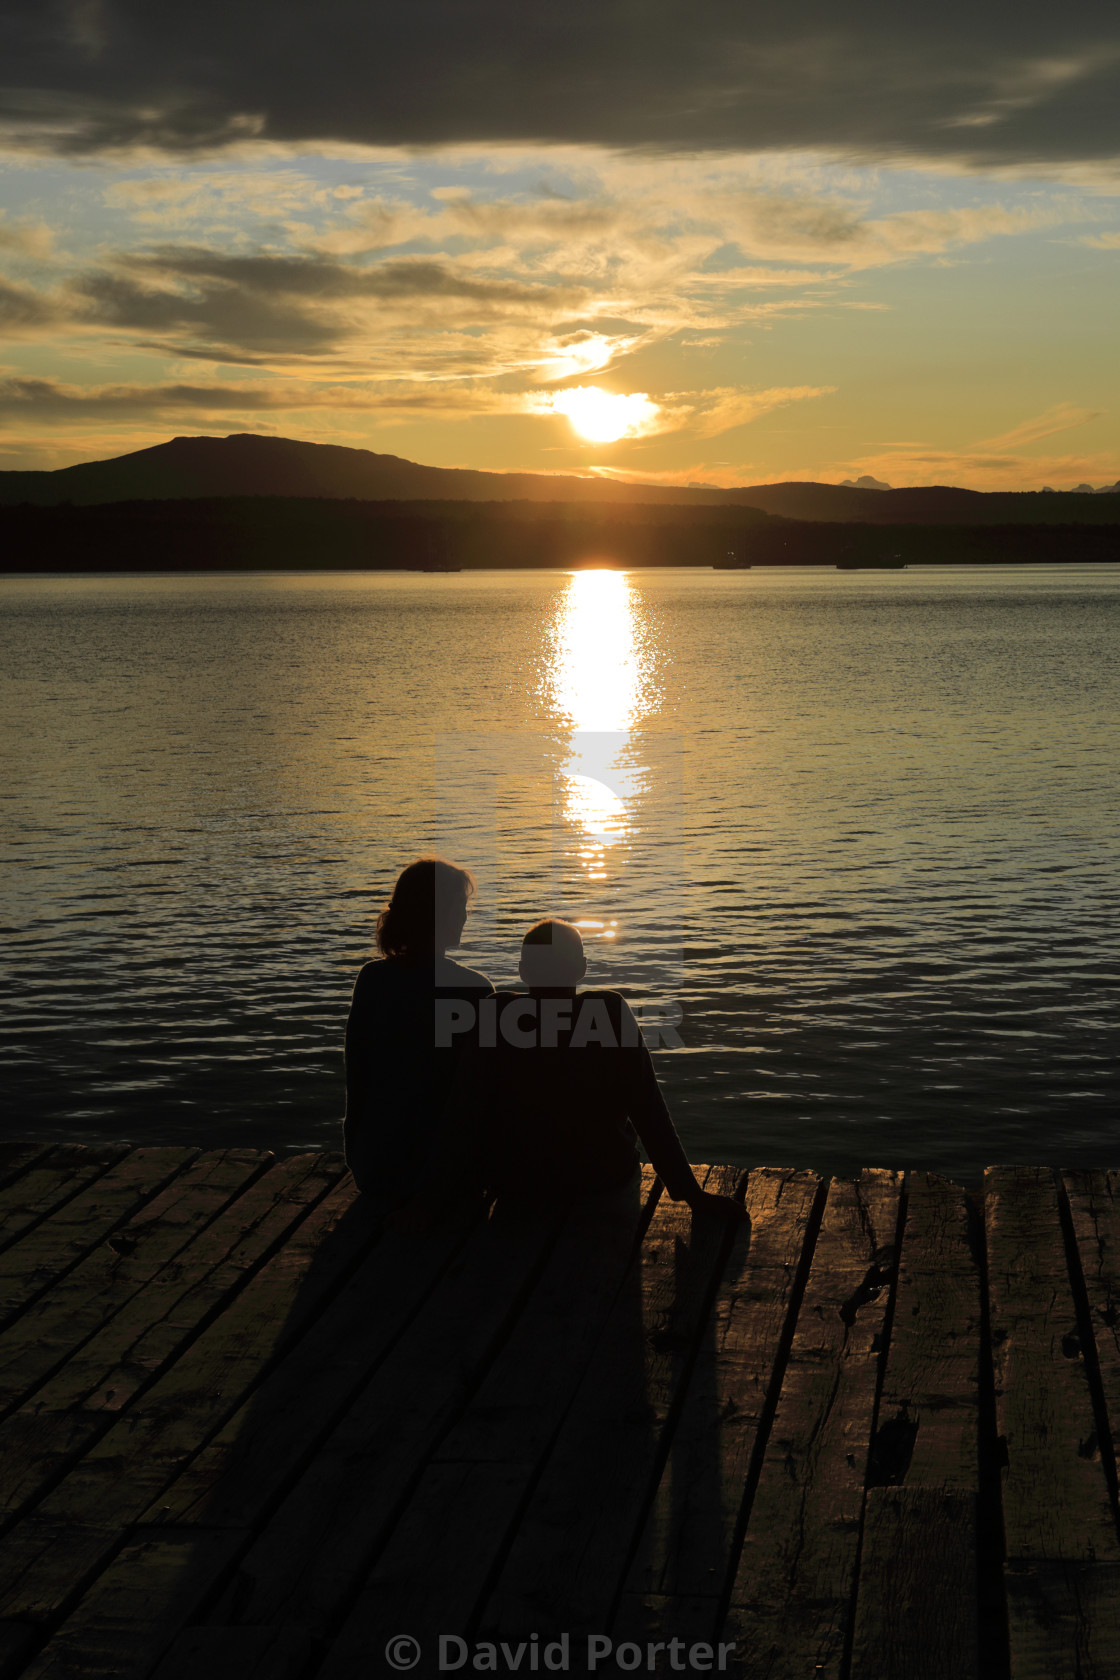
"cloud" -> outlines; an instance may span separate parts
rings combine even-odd
[[[822,311],[883,309],[877,300],[847,294],[857,275],[1000,236],[1019,235],[1083,215],[1081,204],[1053,198],[1021,208],[990,204],[872,217],[852,182],[824,191],[822,170],[731,161],[595,157],[564,177],[577,196],[535,196],[455,185],[412,202],[345,183],[323,186],[294,171],[193,169],[178,179],[166,169],[109,184],[101,196],[118,209],[158,220],[140,224],[185,235],[114,252],[100,248],[95,266],[74,267],[72,257],[55,261],[51,307],[23,295],[22,333],[55,324],[61,309],[79,334],[101,333],[158,354],[220,364],[396,379],[403,367],[416,380],[511,378],[549,384],[583,378],[675,336],[683,345]],[[226,226],[241,181],[247,183],[242,226]],[[298,203],[313,218],[276,220],[272,212]],[[221,213],[204,240],[196,227],[215,201]]]
[[[167,246],[145,254],[123,254],[113,266],[76,274],[68,281],[75,322],[141,333],[165,353],[253,363],[360,355],[365,341],[405,327],[415,340],[427,328],[460,329],[512,317],[531,319],[535,341],[551,316],[584,303],[585,291],[574,285],[527,284],[518,279],[480,275],[457,263],[408,257],[365,266],[314,255],[239,254],[198,247]]]
[[[39,260],[46,258],[50,253],[53,243],[52,231],[44,224],[23,219],[12,221],[6,220],[6,213],[0,208],[0,249],[11,252],[18,256]]]
[[[21,334],[25,332],[54,327],[60,319],[60,313],[56,304],[40,292],[0,277],[0,328],[9,333]]]
[[[164,170],[142,178],[128,178],[109,183],[102,198],[109,209],[124,211],[136,225],[146,228],[186,229],[196,224],[211,234],[218,230],[243,228],[248,221],[267,220],[278,221],[344,201],[347,189],[325,187],[297,169],[207,171],[197,168],[186,174]]]
[[[986,450],[997,451],[1015,450],[1060,432],[1100,418],[1102,411],[1079,408],[1069,403],[1059,403],[1041,414],[998,436],[981,440],[975,447]]]
[[[930,448],[916,443],[890,446],[879,452],[839,464],[826,473],[816,472],[815,477],[848,476],[869,473],[881,476],[896,487],[908,485],[955,485],[983,490],[1038,490],[1044,485],[1070,489],[1084,480],[1098,486],[1116,482],[1120,475],[1120,455],[1115,450],[1063,455],[1022,455],[1013,451],[997,452],[975,447],[958,450]]]
[[[354,384],[265,380],[244,384],[211,383],[194,385],[182,382],[79,384],[51,379],[11,375],[0,379],[0,416],[34,426],[80,420],[172,416],[179,413],[218,416],[330,411],[374,416],[459,418],[486,415],[539,415],[566,412],[545,395],[525,391],[497,391],[488,386],[402,384],[394,388]]]
[[[231,413],[247,416],[320,411],[390,419],[427,418],[454,419],[496,415],[570,418],[579,433],[594,441],[611,441],[684,431],[705,439],[741,426],[787,404],[830,394],[832,387],[798,387],[748,391],[729,388],[669,395],[654,402],[646,393],[613,394],[596,387],[575,386],[552,393],[495,390],[490,384],[456,385],[401,382],[393,388],[368,384],[262,380],[245,384],[168,382],[85,385],[15,375],[0,379],[0,418],[32,427],[145,417],[155,420],[189,412],[203,424],[227,419]]]
[[[735,388],[714,389],[696,395],[696,413],[689,428],[701,437],[713,437],[747,424],[780,407],[793,403],[833,394],[835,386],[800,386],[796,387],[776,387],[754,391]]]
[[[1120,473],[1120,457],[1113,451],[1059,455],[1021,452],[1045,438],[1100,418],[1102,412],[1063,402],[1001,434],[985,438],[957,450],[932,448],[919,441],[897,441],[877,453],[844,463],[844,474],[880,474],[894,485],[956,484],[979,489],[1037,489],[1044,485],[1072,485],[1085,481],[1112,484]]]
[[[181,384],[124,384],[84,387],[42,378],[11,377],[0,380],[0,416],[33,424],[67,423],[76,419],[113,418],[220,410],[262,410],[316,405],[315,392],[273,391],[260,387],[192,386]]]
[[[253,140],[281,145],[431,146],[563,143],[665,152],[819,148],[856,157],[954,159],[971,165],[1042,164],[1115,157],[1120,149],[1120,17],[1102,0],[1061,8],[1042,0],[1023,0],[1010,24],[1005,10],[950,0],[936,8],[900,8],[875,0],[841,11],[825,0],[796,0],[782,8],[745,8],[736,0],[712,0],[701,9],[675,0],[637,11],[620,0],[571,0],[563,7],[513,5],[510,0],[418,0],[390,12],[361,0],[322,0],[315,8],[289,0],[201,0],[189,7],[139,5],[136,0],[8,0],[3,21],[4,114],[13,142],[74,155],[141,148],[168,153],[218,152]]]

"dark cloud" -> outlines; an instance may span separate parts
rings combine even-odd
[[[172,384],[144,386],[116,385],[85,389],[47,379],[10,378],[0,380],[0,417],[38,423],[89,418],[127,417],[179,411],[234,410],[293,408],[292,393],[272,393],[266,388]]]
[[[250,355],[322,355],[345,339],[346,327],[326,314],[234,284],[202,284],[188,293],[170,285],[158,286],[141,282],[128,273],[105,271],[78,276],[72,283],[80,317],[85,321],[152,334],[186,335],[209,355],[210,349],[242,351]]]
[[[569,300],[573,293],[545,287],[531,287],[510,281],[476,279],[441,261],[403,258],[386,261],[369,268],[325,258],[293,256],[228,254],[207,248],[168,246],[132,260],[134,264],[173,273],[180,277],[240,288],[255,295],[325,299],[383,299],[450,298],[487,303],[535,306]]]
[[[79,153],[139,145],[189,153],[256,135],[279,141],[425,146],[453,142],[589,142],[627,148],[726,149],[821,146],[880,156],[959,157],[983,164],[1096,159],[1120,153],[1120,12],[1099,0],[1068,7],[1032,0],[1013,9],[947,0],[937,6],[903,7],[881,0],[841,9],[831,0],[746,5],[736,0],[574,0],[562,6],[526,5],[524,0],[418,0],[391,8],[359,0],[201,0],[189,6],[155,5],[145,0],[8,0],[0,37],[8,119],[54,149]]]
[[[49,325],[58,319],[58,309],[52,302],[30,288],[18,285],[0,277],[0,328],[10,331]]]
[[[471,315],[491,318],[513,312],[568,307],[582,300],[579,289],[529,286],[510,281],[476,279],[440,261],[396,259],[369,266],[315,257],[228,254],[197,246],[167,246],[148,253],[121,257],[118,266],[77,275],[69,289],[78,321],[143,333],[145,346],[212,360],[256,364],[269,357],[315,357],[330,354],[351,341],[360,329],[346,306],[365,302],[389,311],[395,303],[465,306]]]
[[[11,377],[0,380],[0,421],[22,420],[31,426],[71,421],[171,415],[187,412],[205,424],[207,414],[297,412],[319,409],[403,413],[473,414],[495,412],[520,412],[518,397],[500,398],[479,391],[411,386],[378,393],[346,386],[264,383],[242,385],[166,383],[153,385],[123,384],[84,387],[44,378]]]

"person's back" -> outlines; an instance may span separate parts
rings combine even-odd
[[[467,1036],[463,1083],[468,1114],[460,1118],[469,1134],[474,1166],[488,1189],[500,1195],[553,1196],[609,1189],[625,1183],[638,1166],[636,1132],[671,1198],[742,1217],[743,1209],[725,1197],[705,1195],[699,1188],[666,1106],[637,1021],[624,998],[615,991],[575,989],[587,969],[578,929],[551,919],[531,928],[522,949],[521,975],[530,988],[528,995],[502,993],[479,1004],[477,1029]]]
[[[363,966],[356,981],[345,1039],[347,1102],[343,1131],[346,1158],[359,1189],[389,1208],[410,1196],[433,1146],[454,1076],[456,1050],[436,1043],[436,1009],[440,1002],[460,1000],[470,1009],[493,989],[486,977],[447,958],[446,947],[459,941],[473,884],[468,873],[440,860],[424,859],[405,869],[378,924],[378,943],[385,955]]]
[[[478,1058],[486,1115],[484,1134],[488,1184],[499,1193],[527,1194],[544,1185],[559,1193],[609,1188],[627,1181],[639,1161],[633,1124],[642,1125],[644,1143],[662,1159],[680,1154],[666,1166],[676,1192],[692,1178],[658,1088],[655,1074],[635,1019],[622,995],[611,990],[574,991],[568,1008],[557,998],[498,993],[494,1001],[494,1045],[480,1044]]]

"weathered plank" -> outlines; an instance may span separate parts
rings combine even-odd
[[[1117,1629],[1117,1607],[1120,1602],[1120,1567],[1116,1563],[1060,1562],[1025,1562],[1009,1567],[1005,1575],[1011,1660],[1011,1680],[1117,1680],[1120,1675],[1120,1636]]]
[[[78,1167],[79,1192],[66,1196],[47,1217],[37,1221],[0,1254],[0,1323],[9,1323],[153,1198],[199,1154],[198,1149],[159,1147],[134,1149],[115,1158],[107,1151],[95,1171],[87,1162]],[[35,1168],[13,1188],[17,1189],[39,1175]]]
[[[974,1680],[979,1675],[975,1493],[908,1485],[871,1487],[866,1498],[851,1676],[857,1680]]]
[[[45,1143],[35,1143],[27,1140],[11,1139],[0,1141],[0,1191],[5,1190],[32,1166],[43,1161],[53,1146]]]
[[[230,1594],[215,1609],[212,1620],[273,1625],[283,1623],[317,1636],[338,1623],[349,1597],[357,1590],[433,1449],[462,1408],[530,1293],[563,1211],[545,1220],[534,1206],[501,1209],[472,1235],[460,1258],[395,1345],[391,1358],[359,1392],[244,1558]],[[219,1515],[255,1516],[245,1495],[274,1474],[264,1454],[253,1449],[249,1476],[229,1473],[230,1488],[214,1492]],[[264,1405],[260,1424],[267,1440],[273,1421]]]
[[[635,1646],[644,1654],[636,1669],[640,1673],[702,1672],[736,1675],[735,1642],[714,1629],[718,1604],[708,1592],[700,1596],[627,1593],[608,1633],[615,1648],[625,1644]],[[603,1664],[604,1671],[613,1673],[610,1663]]]
[[[106,1433],[120,1413],[191,1343],[206,1320],[226,1305],[307,1212],[343,1175],[341,1157],[292,1156],[274,1165],[166,1266],[17,1411],[0,1424],[0,1514],[9,1520],[40,1498],[93,1441]]]
[[[123,1144],[90,1147],[72,1144],[55,1146],[44,1152],[39,1160],[25,1163],[28,1170],[14,1169],[0,1193],[0,1249],[6,1248],[94,1181],[128,1153],[128,1146]]]
[[[193,1161],[133,1219],[113,1232],[21,1316],[0,1340],[0,1414],[28,1396],[106,1324],[223,1209],[272,1158],[258,1150],[213,1151]]]
[[[332,1643],[331,1651],[315,1680],[345,1680],[357,1673],[378,1673],[381,1656],[391,1638],[405,1635],[417,1638],[423,1655],[414,1672],[422,1680],[438,1670],[434,1644],[440,1632],[464,1637],[525,1500],[527,1477],[523,1463],[438,1461],[429,1464],[408,1502],[387,1546]]]
[[[1097,1427],[1058,1212],[1057,1188],[1049,1169],[995,1168],[986,1173],[986,1214],[997,1425],[1007,1448],[1002,1490],[1006,1556],[1005,1573],[1012,1680],[1039,1675],[1116,1680],[1120,1673],[1120,1548],[1097,1436]]]
[[[658,1481],[671,1418],[693,1363],[703,1322],[733,1235],[725,1219],[707,1214],[693,1216],[686,1205],[661,1199],[643,1242],[638,1266],[629,1274],[602,1332],[593,1367],[581,1385],[519,1525],[509,1556],[482,1612],[482,1637],[507,1642],[532,1632],[603,1633]],[[734,1168],[709,1169],[705,1188],[733,1194],[744,1175]]]
[[[1067,1170],[1061,1175],[1078,1252],[1105,1405],[1115,1442],[1120,1429],[1120,1171],[1102,1170]]]
[[[189,1627],[177,1638],[167,1655],[152,1675],[152,1680],[199,1680],[200,1675],[209,1680],[304,1680],[314,1653],[313,1642],[284,1627]]]
[[[1120,1562],[1120,1547],[1097,1439],[1097,1429],[1065,1253],[1053,1173],[1045,1168],[1008,1167],[987,1169],[985,1188],[992,1349],[998,1429],[1007,1447],[1001,1494],[1008,1562]]]
[[[902,1175],[869,1168],[855,1183],[836,1179],[830,1187],[772,1427],[733,1582],[724,1638],[736,1640],[739,1671],[752,1680],[800,1680],[807,1675],[833,1680],[840,1674],[851,1618],[861,1516],[875,1404],[880,1350],[895,1252]]]
[[[153,1529],[126,1546],[109,1569],[98,1580],[93,1604],[83,1604],[24,1669],[20,1680],[73,1680],[101,1675],[107,1680],[140,1680],[151,1672],[154,1654],[165,1652],[188,1617],[191,1608],[232,1560],[236,1545],[236,1536],[201,1532],[163,1534]]]
[[[199,1328],[220,1310],[227,1308],[242,1288],[293,1235],[326,1195],[333,1198],[324,1229],[331,1234],[339,1216],[347,1213],[355,1196],[341,1154],[309,1152],[285,1157],[269,1168],[132,1302],[58,1374],[49,1388],[53,1401],[112,1414],[121,1412],[136,1394],[188,1347]],[[377,1237],[373,1222],[358,1215],[353,1237],[362,1252]],[[278,1348],[303,1329],[300,1316],[285,1322]],[[300,1239],[304,1249],[315,1246],[317,1224]]]
[[[237,1523],[211,1527],[199,1522],[172,1526],[166,1521],[177,1493],[172,1487],[133,1533],[135,1543],[114,1559],[107,1529],[88,1512],[86,1524],[65,1533],[71,1575],[84,1578],[82,1598],[48,1648],[53,1666],[42,1671],[114,1680],[134,1663],[146,1675],[198,1609],[198,1599],[227,1578],[250,1537]],[[464,1231],[477,1221],[475,1210],[466,1210],[460,1221],[426,1243],[390,1231],[347,1281],[343,1296],[349,1304],[345,1326],[330,1306],[314,1315],[314,1324],[240,1413],[231,1439],[245,1448],[254,1473],[269,1472],[266,1499],[309,1458],[332,1418],[316,1416],[315,1399],[332,1401],[336,1410],[345,1400],[342,1372],[357,1383],[377,1356],[370,1330],[370,1302],[384,1301],[385,1336],[381,1352],[392,1342],[391,1320],[399,1331],[461,1245]],[[43,1615],[53,1541],[45,1557],[32,1561],[14,1590],[24,1616]],[[205,1504],[203,1489],[217,1502],[226,1490],[206,1476],[192,1480],[183,1503]],[[166,1457],[169,1441],[182,1441],[184,1421],[197,1430],[197,1406],[194,1419],[173,1419],[158,1445]],[[344,1196],[367,1235],[373,1223],[367,1209],[353,1206],[353,1189],[348,1180]],[[261,1455],[254,1425],[263,1419],[277,1426]],[[270,1452],[285,1431],[290,1454],[287,1462],[270,1462]],[[145,1466],[124,1466],[132,1479],[131,1495],[143,1489]],[[24,1523],[25,1546],[34,1545],[40,1524]],[[119,1517],[125,1516],[120,1488],[114,1488]],[[232,1499],[243,1502],[247,1490],[242,1482]],[[282,1259],[303,1234],[301,1230],[277,1259]],[[308,1389],[316,1380],[321,1386],[315,1396]],[[338,1341],[344,1327],[350,1342]],[[213,1329],[231,1317],[231,1308]]]
[[[0,1621],[0,1675],[5,1680],[21,1673],[37,1642],[37,1630],[27,1624]]]
[[[889,1347],[869,1465],[870,1486],[865,1507],[850,1680],[974,1680],[978,1673],[977,1510],[981,1333],[981,1277],[968,1200],[963,1189],[933,1175],[910,1175]]]
[[[564,1224],[527,1309],[492,1363],[461,1418],[439,1445],[334,1645],[320,1680],[376,1665],[390,1637],[411,1629],[430,1647],[432,1633],[463,1634],[499,1561],[534,1474],[594,1354],[601,1330],[636,1255],[636,1246],[651,1213],[656,1180],[648,1167],[640,1180],[619,1191],[579,1199]]]
[[[8,1536],[0,1563],[0,1617],[38,1621],[57,1616],[118,1549],[122,1534],[161,1493],[264,1376],[273,1361],[314,1322],[368,1248],[375,1227],[369,1211],[359,1206],[350,1178],[311,1208],[289,1239],[161,1378],[79,1459],[62,1482]]]
[[[751,1222],[739,1233],[723,1273],[673,1434],[671,1447],[627,1582],[627,1592],[645,1598],[720,1598],[760,1423],[770,1393],[795,1280],[805,1252],[806,1236],[821,1182],[813,1173],[762,1169],[750,1174],[745,1199]]]
[[[503,1248],[499,1221],[438,1238],[377,1237],[337,1159],[284,1160],[260,1172],[250,1151],[209,1156],[0,1148],[0,1210],[12,1219],[0,1280],[27,1290],[0,1341],[0,1403],[23,1404],[0,1423],[0,1513],[11,1529],[0,1551],[0,1677],[13,1680],[338,1680],[391,1670],[384,1649],[395,1633],[420,1639],[419,1677],[438,1674],[435,1634],[510,1641],[567,1631],[577,1672],[588,1631],[634,1643],[640,1671],[679,1672],[680,1648],[735,1640],[740,1680],[976,1680],[979,1257],[963,1191],[936,1178],[911,1177],[896,1273],[898,1175],[874,1174],[830,1188],[796,1325],[785,1324],[813,1175],[754,1172],[747,1188],[752,1230],[691,1232],[685,1210],[661,1203],[639,1248],[642,1204],[575,1208],[554,1235],[529,1227]],[[988,1252],[997,1427],[1006,1443],[1003,1495],[1010,1680],[1120,1680],[1120,1558],[1108,1434],[1102,1463],[1094,1431],[1120,1404],[1120,1173],[997,1169],[987,1175]],[[731,1573],[728,1627],[714,1625]]]
[[[471,1260],[460,1252],[470,1237],[479,1242],[480,1206],[466,1206],[447,1224],[424,1238],[389,1230],[306,1336],[163,1493],[141,1520],[152,1523],[252,1529],[264,1511],[279,1502],[422,1307],[451,1265],[457,1274]]]

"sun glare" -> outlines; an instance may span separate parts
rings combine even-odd
[[[660,411],[645,393],[614,394],[591,386],[576,386],[554,394],[552,398],[552,409],[566,415],[574,429],[585,440],[596,443],[607,443],[648,431]]]

